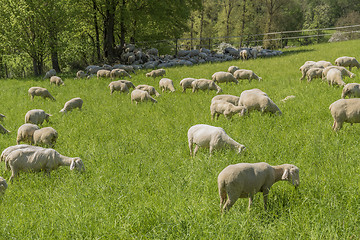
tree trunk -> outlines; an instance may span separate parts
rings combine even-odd
[[[243,0],[243,10],[242,15],[241,26],[240,43],[240,47],[242,47],[243,42],[243,38],[245,26],[245,20],[246,4],[246,0]]]
[[[57,73],[61,72],[60,69],[58,59],[58,45],[56,33],[54,29],[49,29],[49,45],[51,57],[52,67]]]
[[[122,2],[121,10],[120,23],[120,43],[121,47],[120,50],[122,53],[122,50],[125,44],[125,37],[126,29],[125,24],[124,11],[126,3],[126,1],[124,0]]]
[[[96,14],[97,8],[96,2],[97,1],[93,0],[93,7],[94,11],[93,13],[93,17],[95,32],[95,40],[96,58],[97,62],[100,62],[101,60],[100,43],[99,30],[97,18],[97,12]]]
[[[114,62],[115,58],[115,53],[114,42],[115,44],[114,34],[115,18],[116,4],[113,3],[115,2],[110,1],[106,1],[106,9],[104,19],[104,56],[109,64]]]

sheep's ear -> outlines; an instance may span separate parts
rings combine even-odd
[[[73,159],[70,165],[70,170],[73,170],[75,167],[75,162]]]
[[[281,179],[284,180],[288,180],[289,170],[287,169],[286,168],[283,174]]]

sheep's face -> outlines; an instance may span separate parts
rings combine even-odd
[[[85,171],[85,168],[83,163],[81,159],[79,158],[75,158],[72,162],[70,166],[70,170],[76,169],[76,170],[80,172]]]
[[[282,178],[282,180],[286,180],[293,184],[295,187],[299,186],[300,182],[299,175],[299,168],[294,165],[287,165],[285,168]]]

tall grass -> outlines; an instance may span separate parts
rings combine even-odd
[[[148,103],[135,105],[130,103],[130,95],[109,94],[108,80],[75,80],[71,77],[63,77],[66,85],[60,87],[50,86],[48,81],[36,79],[7,79],[0,82],[1,113],[8,116],[2,124],[12,133],[0,136],[0,150],[15,144],[17,128],[23,124],[25,114],[29,109],[40,108],[53,115],[50,123],[44,123],[58,130],[59,138],[55,149],[64,155],[83,158],[86,169],[85,174],[79,174],[64,167],[52,172],[50,179],[41,173],[21,173],[0,200],[0,239],[225,239],[360,239],[359,144],[360,125],[345,124],[342,130],[335,134],[331,128],[333,122],[328,106],[341,97],[341,88],[331,87],[317,78],[310,83],[300,81],[299,67],[307,60],[325,60],[333,62],[338,57],[347,55],[360,58],[356,53],[360,51],[360,40],[289,49],[283,56],[273,58],[208,64],[190,67],[169,68],[166,75],[177,85],[185,77],[210,78],[215,71],[225,71],[231,65],[253,70],[264,79],[260,82],[221,85],[225,94],[239,95],[245,89],[260,88],[272,98],[283,112],[283,116],[273,116],[251,113],[250,117],[242,118],[235,116],[229,121],[222,116],[216,121],[211,121],[209,106],[215,92],[181,93],[179,86],[175,93],[165,93],[160,96],[157,104]],[[217,186],[217,174],[229,164],[261,161],[274,165],[288,163],[297,165],[300,169],[301,186],[296,190],[286,182],[275,183],[270,192],[268,210],[264,212],[261,193],[256,196],[252,209],[247,211],[248,199],[239,199],[230,211],[224,215],[220,214]],[[201,149],[195,158],[189,156],[186,133],[189,127],[199,123],[223,127],[230,136],[247,147],[247,153],[240,155],[228,150],[215,152],[210,158],[207,150]],[[38,98],[31,102],[26,91],[32,86],[46,87],[58,101],[55,102]],[[80,97],[84,100],[83,111],[75,110],[67,114],[58,113],[65,102],[74,97]],[[135,85],[147,83],[158,88],[158,80],[145,78],[145,71],[139,71],[132,79]],[[354,68],[355,79],[345,79],[346,82],[359,82],[360,71]],[[10,173],[1,165],[0,175],[9,180]],[[294,94],[296,98],[283,103],[279,100]]]

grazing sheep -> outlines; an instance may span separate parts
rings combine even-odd
[[[343,78],[344,77],[348,76],[346,77],[354,78],[355,76],[355,74],[351,72],[344,67],[340,66],[331,66],[327,67],[323,70],[322,75],[322,79],[325,80],[328,72],[329,70],[334,68],[340,70],[342,74]]]
[[[240,57],[243,61],[248,59],[248,54],[247,50],[243,49],[245,50],[241,50],[240,53]]]
[[[285,102],[291,99],[294,99],[296,97],[294,95],[290,95],[281,100],[281,102]]]
[[[136,89],[146,91],[151,95],[160,96],[160,95],[153,86],[146,85],[144,84],[145,85],[140,85],[136,86],[135,90]]]
[[[170,92],[175,92],[175,90],[174,85],[172,80],[167,78],[162,78],[159,82],[159,87],[162,91],[163,92],[167,90],[172,91]]]
[[[5,192],[8,186],[6,180],[2,177],[0,177],[0,195],[6,194],[5,193]]]
[[[222,170],[218,176],[218,187],[220,199],[220,207],[222,212],[227,211],[234,205],[238,198],[249,198],[249,203],[248,208],[250,210],[254,197],[257,192],[263,192],[264,204],[264,209],[267,210],[267,199],[271,186],[278,181],[287,181],[291,183],[296,187],[300,185],[299,168],[291,164],[287,164],[272,166],[264,162],[259,163],[240,163],[228,166]]]
[[[55,147],[54,146],[58,137],[58,134],[56,130],[51,127],[45,127],[34,131],[33,136],[34,144],[37,145],[47,145],[51,147]]]
[[[111,72],[110,70],[100,69],[102,70],[98,70],[96,74],[97,74],[97,79],[102,78],[110,78],[110,74]]]
[[[36,130],[40,129],[37,125],[28,123],[27,123],[25,124],[24,124],[18,128],[17,137],[17,141],[16,139],[17,144],[20,144],[21,141],[31,143],[29,144],[33,144],[34,140],[33,139],[33,135]]]
[[[307,81],[309,82],[313,80],[311,79],[317,78],[321,78],[322,76],[323,68],[312,68],[308,70],[306,74],[307,76]]]
[[[51,77],[56,75],[56,70],[54,69],[52,69],[47,72],[46,73],[43,79],[50,78],[51,78]]]
[[[228,136],[224,129],[220,127],[216,127],[204,124],[198,124],[189,128],[188,132],[187,132],[189,148],[190,152],[190,156],[195,156],[199,148],[200,147],[209,148],[211,157],[213,150],[217,149],[221,149],[227,147],[234,149],[239,153],[246,149],[244,145],[240,144],[232,139],[232,138]],[[195,148],[193,153],[193,144],[196,144]]]
[[[11,176],[9,181],[12,182],[14,178],[18,175],[20,171],[29,172],[34,172],[45,171],[49,177],[51,171],[56,169],[60,166],[70,166],[70,170],[75,169],[79,171],[85,171],[84,165],[82,161],[78,156],[73,158],[62,155],[55,150],[50,148],[39,148],[28,148],[18,149],[13,151],[7,156],[6,160],[8,164],[8,167],[12,172]]]
[[[345,57],[340,57],[335,60],[335,64],[338,66],[349,67],[350,72],[351,70],[352,67],[357,67],[359,70],[360,66],[360,63],[355,59],[357,58],[351,57],[343,56]]]
[[[181,80],[180,83],[179,83],[183,90],[182,92],[185,93],[187,88],[192,88],[192,82],[196,80],[195,78],[185,78]]]
[[[84,71],[80,70],[76,73],[76,77],[79,79],[83,78],[87,78],[88,77],[88,73],[87,75]]]
[[[259,111],[263,113],[269,112],[274,114],[277,113],[281,116],[282,113],[278,107],[267,95],[267,94],[258,89],[253,89],[249,90],[246,90],[241,93],[238,106],[244,106],[248,112],[255,110]]]
[[[329,62],[325,61],[320,61],[316,62],[312,61],[308,61],[298,69],[302,72],[302,77],[299,79],[302,80],[306,77],[307,71],[311,69],[312,68],[325,68],[333,65]]]
[[[341,98],[345,99],[347,95],[350,99],[352,97],[356,98],[360,98],[360,84],[358,83],[349,83],[345,85],[342,91],[342,95]]]
[[[225,118],[229,120],[234,114],[246,111],[245,107],[243,106],[236,106],[233,104],[225,101],[219,100],[214,100],[216,101],[212,101],[210,107],[211,114],[211,118],[213,121],[216,114],[216,119],[218,119],[220,115],[221,114],[222,114],[226,117]]]
[[[115,69],[111,70],[110,74],[110,78],[113,79],[123,77],[127,77],[131,78],[131,76],[123,69]]]
[[[38,125],[42,125],[44,121],[45,119],[47,123],[48,121],[49,123],[49,117],[53,116],[52,115],[47,113],[44,112],[46,111],[39,109],[34,109],[28,111],[25,116],[25,123],[30,123]]]
[[[335,68],[329,70],[326,76],[326,78],[328,82],[331,86],[335,84],[340,86],[344,86],[346,84],[342,79],[342,75],[341,71]]]
[[[60,77],[56,76],[52,76],[50,79],[50,84],[55,84],[56,86],[65,85],[63,81]]]
[[[0,162],[4,161],[6,166],[6,157],[13,151],[18,149],[29,148],[41,148],[39,147],[26,144],[18,144],[20,145],[15,145],[8,147],[2,151],[0,158]]]
[[[241,69],[234,71],[234,76],[237,80],[242,79],[248,79],[250,84],[252,79],[257,79],[255,80],[261,81],[262,79],[262,78],[257,76],[252,70]]]
[[[137,105],[139,102],[152,101],[153,103],[157,103],[157,101],[153,98],[152,98],[148,92],[143,90],[136,89],[131,92],[131,104],[132,102],[133,104],[134,100]]]
[[[344,122],[351,123],[351,124],[356,123],[360,123],[360,98],[352,98],[350,99],[340,99],[336,101],[329,106],[329,108],[333,117],[334,121],[332,128],[332,129],[336,131],[341,129]]]
[[[111,94],[115,91],[119,91],[121,93],[129,93],[129,90],[126,84],[127,83],[125,83],[120,80],[116,81],[114,81],[109,84],[108,86],[110,89],[110,94]]]
[[[76,108],[80,108],[78,109],[81,110],[83,102],[84,101],[80,98],[74,98],[70,100],[65,103],[64,108],[59,111],[65,113],[67,113],[65,112],[71,111]]]
[[[5,134],[11,132],[6,129],[0,124],[0,133]]]
[[[222,90],[218,85],[216,85],[214,81],[205,79],[198,79],[192,82],[192,91],[193,93],[199,90],[200,89],[204,91],[208,90],[215,90],[218,92],[216,92],[217,94],[223,91]]]
[[[127,88],[130,89],[130,88],[135,89],[135,85],[130,81],[126,80],[117,80],[119,81],[126,84]]]
[[[212,75],[212,80],[215,82],[221,83],[226,82],[226,83],[231,82],[236,82],[234,83],[238,84],[238,82],[232,74],[228,72],[224,72],[220,71],[222,72],[217,72]]]
[[[317,61],[315,65],[315,67],[321,68],[325,68],[333,65],[329,62],[327,61]]]
[[[239,101],[239,97],[237,96],[229,95],[225,95],[226,94],[222,95],[218,95],[213,97],[211,101],[211,102],[215,101],[220,100],[231,103],[232,104],[236,106],[237,106]]]
[[[55,101],[55,99],[46,88],[38,87],[31,87],[28,91],[29,96],[30,95],[32,101],[34,97],[35,96],[40,96],[44,98],[44,99],[49,98],[54,101]]]
[[[165,69],[158,69],[154,70],[150,71],[152,72],[146,73],[146,77],[151,77],[155,78],[160,76],[164,76],[166,73]]]
[[[5,120],[3,119],[6,118],[6,116],[2,114],[0,114],[0,121],[1,121]]]
[[[235,71],[241,69],[236,66],[231,66],[228,68],[228,72],[232,74],[234,74]]]

